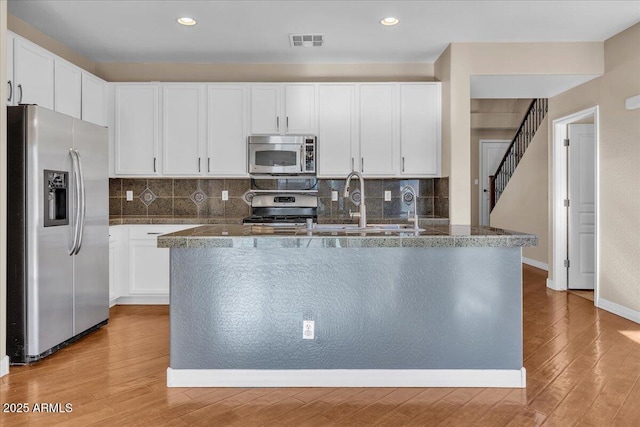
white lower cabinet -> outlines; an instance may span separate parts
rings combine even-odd
[[[116,227],[110,227],[109,230],[109,307],[115,306],[118,292],[117,293],[117,288],[119,269],[120,264],[118,260],[120,253],[118,247],[120,240],[118,237],[120,229]]]
[[[110,227],[112,229],[117,228],[119,232],[118,237],[118,244],[114,245],[114,272],[109,271],[119,283],[114,284],[117,304],[169,304],[170,264],[170,249],[157,247],[157,239],[159,235],[178,231],[194,227],[198,225],[124,225]],[[111,254],[111,241],[110,243],[110,256]]]

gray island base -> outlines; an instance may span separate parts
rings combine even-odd
[[[351,233],[310,232],[304,228],[267,230],[263,227],[214,225],[161,236],[157,245],[171,248],[170,361],[166,385],[176,387],[526,387],[523,364],[521,247],[537,244],[536,236],[495,229],[448,226],[430,227],[421,232]],[[314,339],[303,339],[303,321],[314,321]]]

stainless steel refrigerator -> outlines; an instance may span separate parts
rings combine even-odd
[[[108,132],[106,128],[83,121],[34,105],[7,107],[8,130],[7,145],[7,175],[8,197],[7,222],[7,350],[12,364],[34,362],[73,342],[88,333],[106,324],[108,320]]]

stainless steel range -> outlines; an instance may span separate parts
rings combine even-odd
[[[318,200],[316,195],[297,193],[275,193],[258,194],[254,195],[251,201],[251,216],[244,219],[243,224],[293,225],[305,225],[308,218],[317,222],[317,214]]]

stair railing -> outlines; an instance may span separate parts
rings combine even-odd
[[[504,191],[508,183],[545,116],[548,110],[548,99],[543,98],[533,99],[510,145],[506,151],[495,173],[490,178],[490,187],[491,191],[490,204],[490,210],[493,210],[500,197]]]

